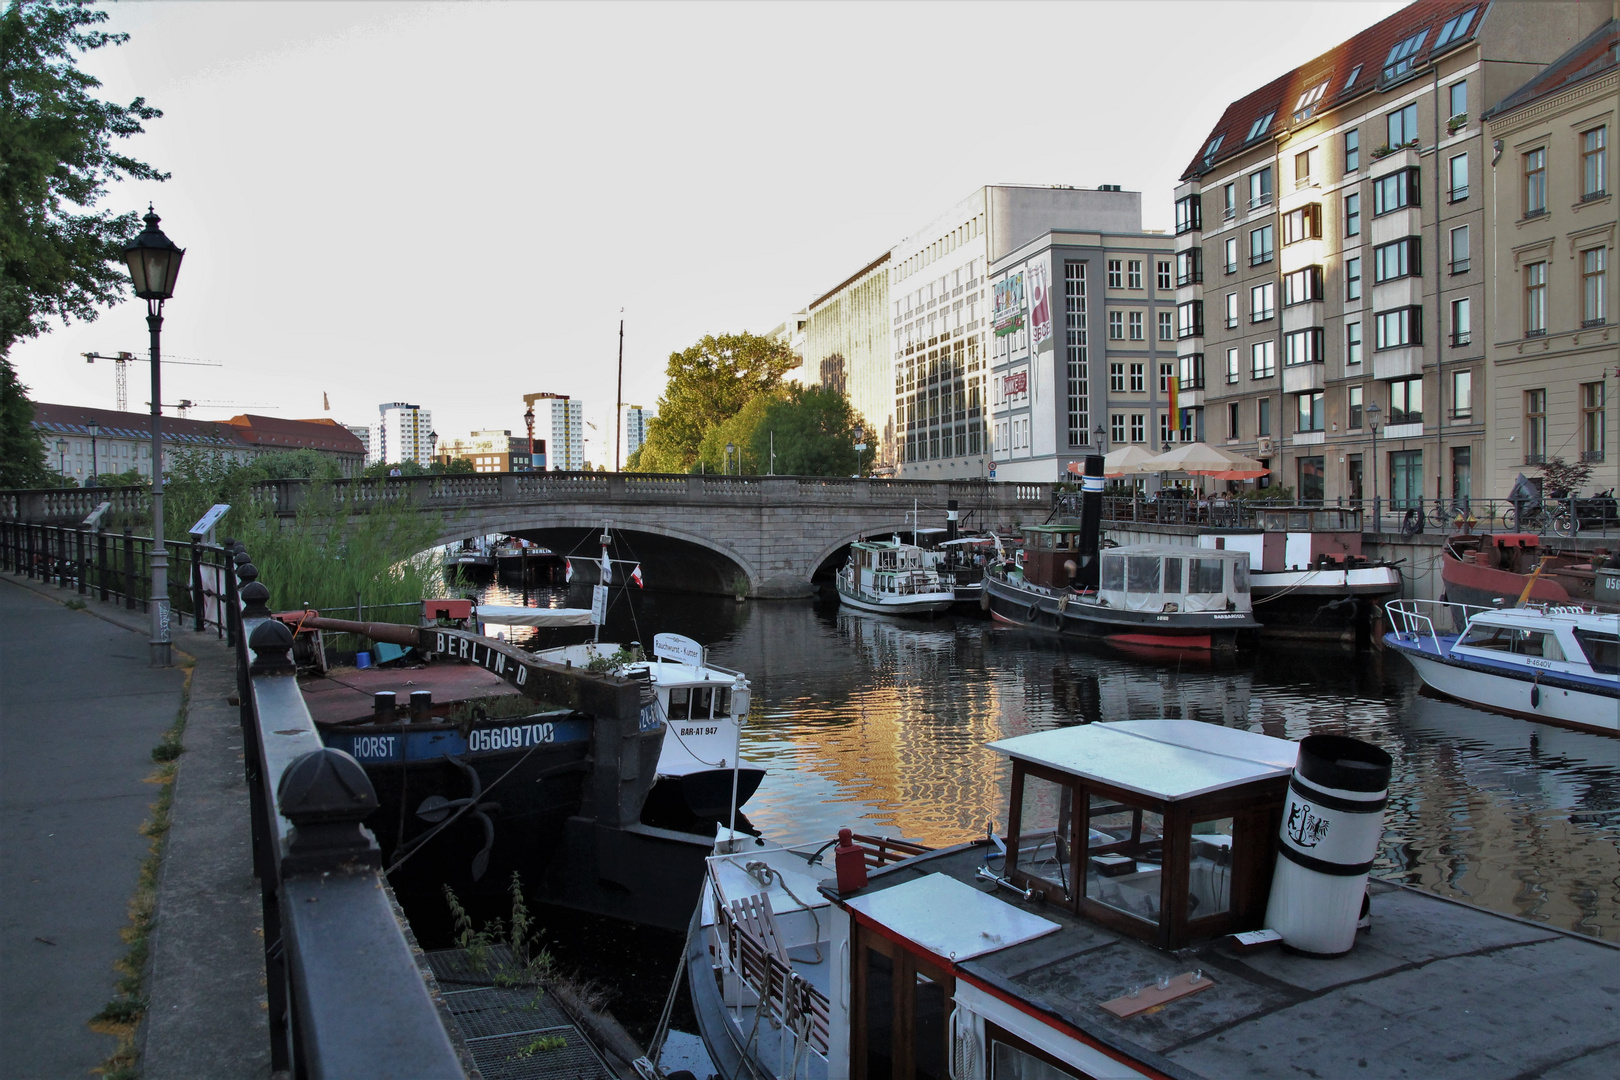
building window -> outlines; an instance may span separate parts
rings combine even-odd
[[[1344,153],[1345,163],[1344,168],[1346,173],[1355,171],[1359,169],[1359,130],[1352,130],[1345,133],[1344,138]]]
[[[1225,272],[1229,274],[1235,273],[1238,269],[1239,243],[1236,237],[1226,239],[1225,246]]]
[[[1471,407],[1472,373],[1471,369],[1463,369],[1452,372],[1452,416],[1454,420],[1465,421],[1471,419]]]
[[[1090,429],[1086,310],[1086,264],[1082,261],[1065,261],[1065,304],[1067,363],[1068,444],[1072,447],[1090,444],[1092,437]],[[977,454],[978,431],[976,426],[970,433],[969,454]],[[970,412],[977,416],[977,400],[970,397]]]
[[[1452,229],[1450,233],[1450,272],[1454,275],[1466,273],[1470,267],[1470,255],[1469,228],[1466,224]]]
[[[1415,62],[1418,53],[1427,35],[1427,27],[1425,29],[1395,44],[1387,55],[1383,70],[1383,79],[1390,80],[1399,77],[1411,69]]]
[[[1377,313],[1375,325],[1375,350],[1398,348],[1421,343],[1421,307],[1407,307]]]
[[[1178,287],[1202,283],[1201,262],[1202,247],[1194,247],[1177,253],[1175,259],[1176,274],[1175,283]]]
[[[1392,451],[1389,456],[1391,496],[1391,508],[1401,510],[1420,505],[1423,493],[1421,460],[1422,450]]]
[[[1390,384],[1390,410],[1389,425],[1421,423],[1423,419],[1422,385],[1424,380],[1420,377],[1392,380]]]
[[[1352,69],[1347,77],[1342,90],[1348,90],[1355,84],[1363,66],[1359,64]]]
[[[1179,358],[1180,371],[1179,376],[1179,389],[1194,390],[1202,390],[1205,384],[1204,357],[1200,352]]]
[[[1309,266],[1285,275],[1283,281],[1283,302],[1285,307],[1323,300],[1322,289],[1323,274],[1321,266]]]
[[[1361,322],[1355,321],[1346,323],[1346,350],[1345,361],[1347,366],[1358,365],[1362,362],[1363,339]]]
[[[1417,129],[1417,108],[1414,102],[1387,114],[1387,145],[1392,149],[1398,149],[1410,143],[1417,143],[1419,139]]]
[[[1361,215],[1359,193],[1353,193],[1346,196],[1344,201],[1346,230],[1344,234],[1348,237],[1354,237],[1360,235],[1361,229],[1360,221]]]
[[[1201,229],[1201,196],[1194,193],[1176,201],[1176,234],[1180,235],[1187,232]]]
[[[1324,430],[1323,411],[1324,391],[1313,391],[1296,395],[1297,405],[1296,432],[1314,432]]]
[[[1295,366],[1314,363],[1322,363],[1324,359],[1324,331],[1320,328],[1309,328],[1291,332],[1285,334],[1285,366]]]
[[[1158,370],[1158,390],[1161,395],[1168,395],[1171,387],[1171,382],[1176,376],[1175,364],[1160,362]]]
[[[1477,8],[1472,8],[1451,18],[1443,25],[1434,45],[1434,50],[1437,51],[1462,38],[1469,28],[1473,16]]]
[[[1471,498],[1471,447],[1452,447],[1452,499],[1466,503]]]
[[[1123,265],[1121,260],[1112,259],[1107,261],[1107,287],[1111,289],[1118,289],[1123,287]]]
[[[1249,175],[1249,210],[1257,210],[1271,203],[1273,194],[1272,171],[1271,167],[1267,166]]]
[[[1605,456],[1605,417],[1606,385],[1603,381],[1581,384],[1582,422],[1582,462],[1604,461]]]
[[[1240,439],[1240,403],[1236,401],[1228,402],[1227,417],[1227,439],[1232,440]]]
[[[1296,189],[1306,187],[1313,183],[1319,151],[1314,147],[1296,154],[1294,161]]]
[[[1251,243],[1250,266],[1256,266],[1271,262],[1274,256],[1275,239],[1273,226],[1268,224],[1251,231],[1250,236]]]
[[[1110,340],[1124,340],[1124,317],[1122,312],[1116,311],[1110,311],[1107,316],[1108,322],[1108,336]]]
[[[1157,312],[1158,340],[1162,342],[1174,341],[1175,337],[1173,312],[1162,309]]]
[[[1363,425],[1363,400],[1364,388],[1359,385],[1348,387],[1347,394],[1347,428],[1351,430],[1360,430]]]
[[[1134,393],[1141,393],[1146,392],[1145,375],[1145,363],[1131,363],[1130,368],[1130,391]]]
[[[1419,170],[1416,166],[1379,177],[1373,184],[1375,217],[1410,206],[1420,205]]]
[[[1527,218],[1546,213],[1546,153],[1544,148],[1539,148],[1524,154],[1524,216]]]
[[[1283,242],[1285,246],[1308,239],[1319,239],[1321,235],[1321,208],[1319,203],[1312,203],[1297,208],[1284,214],[1282,219],[1283,233]]]
[[[1539,464],[1545,462],[1546,452],[1546,393],[1544,389],[1525,390],[1525,442],[1526,464]]]
[[[1361,259],[1357,257],[1345,260],[1346,274],[1346,296],[1347,302],[1362,299]]]
[[[1135,443],[1141,443],[1145,441],[1145,413],[1132,413],[1130,417],[1130,442]]]
[[[1140,311],[1130,311],[1129,316],[1129,341],[1144,341],[1144,314]]]
[[[1271,319],[1275,316],[1275,283],[1267,282],[1251,288],[1251,322],[1259,322]]]
[[[1606,247],[1597,247],[1581,252],[1581,265],[1583,296],[1582,325],[1586,327],[1601,325],[1606,322]]]
[[[1236,384],[1239,380],[1240,369],[1239,352],[1238,348],[1228,348],[1226,359],[1226,384]]]
[[[1410,276],[1421,276],[1420,237],[1408,237],[1374,248],[1375,266],[1375,284]]]
[[[1460,118],[1465,118],[1468,111],[1467,100],[1467,84],[1465,80],[1450,85],[1447,89],[1448,93],[1448,121],[1461,124]]]
[[[1464,297],[1451,301],[1452,342],[1453,346],[1463,346],[1471,343],[1471,311],[1470,298]]]
[[[1110,414],[1110,441],[1116,444],[1124,443],[1126,433],[1125,418],[1124,414]]]
[[[1450,193],[1450,202],[1462,201],[1467,198],[1469,193],[1468,154],[1465,153],[1453,156],[1449,159]]]
[[[1222,187],[1223,205],[1223,219],[1227,221],[1233,220],[1236,214],[1237,205],[1236,188],[1236,182],[1228,182]]]
[[[1546,295],[1547,275],[1547,262],[1536,262],[1525,265],[1525,336],[1537,336],[1545,334],[1547,329],[1547,299]]]
[[[1582,170],[1582,200],[1596,198],[1606,194],[1606,126],[1601,126],[1581,133]]]
[[[1258,380],[1270,378],[1275,375],[1275,342],[1269,340],[1255,343],[1251,347],[1251,380]]]
[[[1194,300],[1179,304],[1177,308],[1177,326],[1179,339],[1202,336],[1204,331],[1203,322],[1202,301]]]
[[[1165,291],[1172,288],[1172,264],[1168,261],[1156,261],[1156,286],[1159,291]]]
[[[1109,368],[1109,381],[1110,391],[1117,392],[1125,392],[1125,371],[1123,363],[1110,363]]]
[[[1128,264],[1128,275],[1127,284],[1130,289],[1139,290],[1143,288],[1143,262],[1139,260],[1130,260]]]
[[[1257,415],[1256,434],[1260,436],[1269,436],[1271,432],[1271,401],[1269,397],[1263,397],[1257,400],[1256,417]]]
[[[1269,128],[1275,114],[1274,110],[1267,112],[1255,120],[1251,126],[1244,142],[1252,142],[1263,135]]]
[[[1327,82],[1325,81],[1302,92],[1297,101],[1293,116],[1294,122],[1301,123],[1309,119],[1314,113],[1326,90]]]

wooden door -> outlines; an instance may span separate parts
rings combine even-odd
[[[853,972],[851,1062],[853,1080],[948,1080],[949,1020],[955,982],[950,974],[928,958],[914,954],[901,945],[858,924],[854,928],[855,967]]]

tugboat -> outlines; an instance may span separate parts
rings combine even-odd
[[[880,614],[933,616],[948,611],[957,599],[952,584],[942,581],[940,574],[927,563],[919,545],[903,543],[897,536],[888,541],[858,541],[852,543],[849,561],[836,573],[835,586],[841,603],[858,610]]]

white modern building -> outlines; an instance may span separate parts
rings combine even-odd
[[[431,412],[417,405],[403,402],[380,403],[378,420],[371,426],[367,451],[367,464],[384,463],[396,464],[411,460],[424,468],[428,468],[433,457]]]
[[[548,432],[547,468],[551,471],[577,471],[585,468],[585,437],[584,406],[582,401],[565,397],[557,397],[536,402],[536,430]]]
[[[639,450],[646,439],[649,422],[657,414],[641,405],[621,405],[620,428],[621,449],[620,466]]]

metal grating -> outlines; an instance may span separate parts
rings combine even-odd
[[[479,989],[445,993],[444,1000],[462,1033],[469,1040],[497,1035],[514,1034],[561,1028],[573,1029],[571,1020],[545,990],[536,987]]]
[[[577,1030],[568,1029],[564,1036],[568,1041],[566,1046],[553,1050],[539,1050],[525,1053],[538,1036],[528,1034],[499,1036],[469,1040],[468,1045],[485,1080],[615,1080]]]
[[[427,959],[435,977],[446,991],[476,987],[488,987],[492,985],[496,974],[513,963],[510,949],[502,944],[486,949],[486,961],[481,965],[474,964],[468,951],[460,949],[441,950],[427,953]]]

